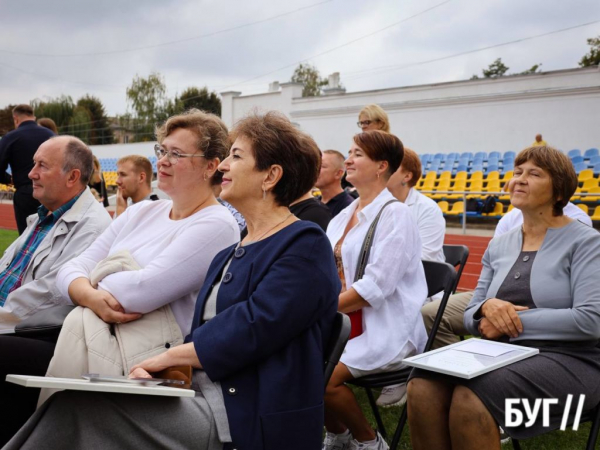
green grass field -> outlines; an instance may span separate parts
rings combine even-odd
[[[579,430],[575,432],[568,430],[564,432],[560,431],[555,431],[546,435],[521,442],[523,450],[568,450],[581,449],[585,448],[590,427],[589,422],[581,425]],[[380,410],[387,430],[390,435],[390,441],[402,409],[397,407],[393,407]],[[18,236],[17,231],[4,230],[0,230],[0,255]],[[375,426],[375,421],[369,408],[368,401],[363,389],[355,388],[354,390],[361,405],[371,423]],[[406,427],[399,448],[406,450],[412,449],[410,443],[408,427]],[[512,449],[512,444],[503,445],[503,450],[507,450]]]

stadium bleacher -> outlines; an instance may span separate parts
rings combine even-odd
[[[463,192],[466,192],[467,199],[483,200],[493,192],[498,201],[493,212],[484,214],[468,211],[466,216],[481,218],[500,218],[512,209],[508,193],[498,194],[513,175],[516,152],[508,151],[503,154],[497,151],[486,152],[480,151],[474,153],[470,152],[441,154],[420,154],[423,175],[415,187],[437,202],[444,215],[450,217],[461,217],[464,213]],[[576,204],[596,222],[600,222],[600,151],[596,148],[589,148],[583,152],[579,149],[573,149],[567,152],[578,176],[579,186],[571,201]],[[598,194],[598,196],[581,196],[581,194]]]
[[[118,158],[103,158],[99,159],[101,167],[105,180],[107,186],[116,186],[117,172],[117,164]],[[152,164],[153,172],[156,173],[157,169],[157,157],[153,156],[148,158]]]

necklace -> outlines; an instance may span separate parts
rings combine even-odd
[[[293,214],[291,212],[290,214],[286,216],[283,220],[272,227],[262,234],[257,238],[256,239],[247,241],[244,245],[250,244],[258,241],[265,236],[265,235],[279,226],[289,219]]]

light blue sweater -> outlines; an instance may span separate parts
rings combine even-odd
[[[569,341],[588,341],[600,339],[600,234],[595,229],[574,220],[563,228],[549,228],[534,261],[531,272],[531,294],[537,308],[518,312],[523,325],[523,333],[510,341],[515,343],[526,340]],[[522,250],[522,235],[521,226],[492,240],[483,257],[483,268],[473,297],[464,314],[464,325],[471,334],[479,336],[478,326],[480,321],[473,316],[479,311],[485,300],[496,297],[497,292]]]

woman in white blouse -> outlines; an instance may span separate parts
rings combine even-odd
[[[404,154],[402,142],[395,136],[381,131],[368,131],[355,136],[346,162],[347,178],[359,191],[360,197],[335,217],[328,226],[327,233],[333,248],[343,289],[339,297],[339,310],[346,313],[362,310],[362,333],[348,342],[346,349],[327,386],[325,398],[327,432],[323,449],[343,448],[353,439],[355,448],[368,449],[388,449],[380,435],[375,433],[364,416],[352,392],[344,383],[348,380],[371,374],[400,369],[402,359],[422,351],[427,335],[419,312],[428,292],[421,260],[421,243],[417,226],[408,206],[396,200],[386,187],[389,178],[400,166]],[[370,253],[362,279],[355,281],[355,271],[367,231],[381,210],[381,215],[374,234]]]
[[[189,334],[196,299],[211,261],[220,250],[239,241],[239,227],[229,211],[218,203],[213,194],[211,184],[219,183],[222,175],[216,167],[225,157],[229,148],[228,129],[217,116],[192,109],[187,113],[169,118],[165,124],[157,129],[158,144],[154,147],[158,158],[158,187],[173,200],[143,201],[128,208],[86,251],[60,269],[57,279],[57,286],[66,298],[70,298],[73,304],[88,307],[107,323],[124,323],[138,318],[169,303],[183,336]],[[90,282],[90,274],[98,262],[122,250],[127,250],[141,269],[114,273],[103,278],[95,289]]]

